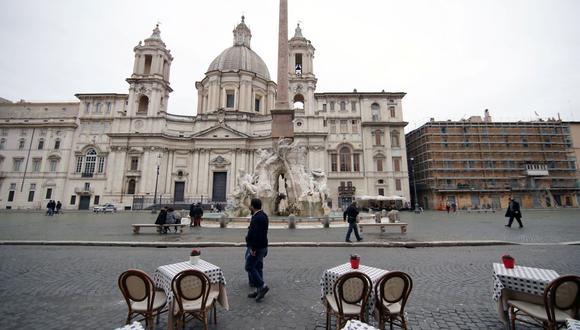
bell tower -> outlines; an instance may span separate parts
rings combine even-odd
[[[125,79],[130,84],[127,111],[127,115],[131,117],[137,116],[150,117],[157,117],[162,113],[167,111],[167,107],[169,95],[172,91],[169,80],[171,63],[173,59],[165,44],[160,37],[159,23],[157,24],[151,36],[138,44],[134,49],[135,57],[133,72],[130,78]]]
[[[295,34],[289,41],[289,63],[288,68],[290,96],[290,106],[298,113],[302,112],[308,115],[313,115],[315,110],[314,92],[316,87],[317,80],[314,74],[313,67],[313,61],[315,48],[312,46],[311,42],[302,35],[303,34],[299,23],[295,30]]]

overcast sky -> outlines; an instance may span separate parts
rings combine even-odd
[[[580,121],[580,1],[574,0],[453,0],[358,0],[289,0],[289,28],[291,37],[297,22],[301,22],[303,34],[316,48],[314,68],[318,79],[317,92],[384,91],[408,93],[403,101],[404,119],[410,123],[406,130],[414,129],[433,117],[439,120],[456,120],[482,114],[487,107],[496,121],[537,119],[536,113],[543,118],[560,116],[564,120]],[[75,100],[74,93],[128,93],[128,85],[125,81],[133,69],[133,46],[149,36],[157,21],[161,22],[161,36],[174,57],[170,80],[174,92],[170,95],[169,113],[195,115],[197,99],[194,82],[202,79],[211,61],[232,43],[232,31],[243,13],[252,32],[252,47],[268,65],[272,79],[276,81],[278,0],[155,1],[149,0],[108,0],[90,1],[68,0],[1,0],[0,6],[0,97],[15,101],[20,99],[56,101]]]

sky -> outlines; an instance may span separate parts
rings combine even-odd
[[[488,108],[494,121],[534,120],[560,116],[562,120],[580,121],[580,25],[577,18],[580,13],[579,0],[289,0],[289,37],[293,36],[295,25],[300,21],[303,34],[316,47],[314,68],[318,81],[316,92],[351,92],[355,88],[360,92],[405,92],[403,115],[408,124],[406,131],[417,128],[429,120],[458,120],[481,114]],[[68,0],[0,0],[0,97],[15,101],[57,101],[76,100],[75,93],[129,93],[126,81],[133,69],[133,47],[150,35],[156,23],[160,22],[161,36],[174,57],[171,69],[169,113],[195,116],[197,100],[196,81],[202,80],[210,62],[233,43],[232,31],[244,14],[252,33],[252,49],[259,54],[268,66],[272,79],[276,82],[278,5],[277,0],[218,0],[206,1],[98,0],[90,1]]]

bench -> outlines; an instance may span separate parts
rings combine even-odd
[[[381,231],[381,232],[385,232],[385,228],[383,227],[389,227],[391,226],[400,227],[401,233],[406,233],[407,229],[407,223],[359,223],[358,225],[361,233],[363,232],[363,228],[366,227],[380,227]]]
[[[140,232],[140,228],[143,227],[156,228],[157,232],[161,232],[161,228],[164,227],[169,228],[174,227],[178,227],[179,229],[179,233],[183,233],[183,228],[189,226],[188,224],[165,224],[161,225],[153,224],[132,224],[134,234],[139,234]]]

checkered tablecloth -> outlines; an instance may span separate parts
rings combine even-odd
[[[341,330],[378,330],[378,329],[372,326],[357,320],[349,320]]]
[[[567,326],[567,330],[580,330],[580,320],[569,319],[568,318],[566,322]]]
[[[358,269],[352,269],[350,262],[326,270],[323,274],[320,280],[321,290],[321,299],[324,301],[326,295],[332,293],[334,284],[339,277],[349,272],[358,271],[363,273],[369,276],[372,282],[371,294],[369,298],[367,312],[373,311],[375,302],[374,295],[374,288],[379,278],[388,272],[387,270],[361,265],[360,265]]]
[[[114,329],[116,330],[144,330],[144,329],[140,322],[139,322],[136,321],[131,324],[125,325],[126,326],[119,328]]]
[[[516,266],[512,269],[507,269],[503,264],[497,263],[493,263],[493,279],[494,283],[493,296],[494,301],[499,301],[501,297],[501,291],[505,288],[520,292],[536,295],[542,295],[547,284],[559,276],[557,272],[552,270],[530,267]]]
[[[198,263],[194,265],[187,261],[158,267],[154,274],[154,280],[156,287],[162,288],[165,292],[168,299],[168,303],[171,303],[173,296],[171,285],[173,278],[181,271],[189,269],[193,269],[201,271],[208,276],[212,284],[216,283],[220,285],[220,294],[218,297],[218,302],[227,310],[229,310],[229,305],[225,289],[226,281],[224,274],[221,268],[202,259],[199,259]]]

